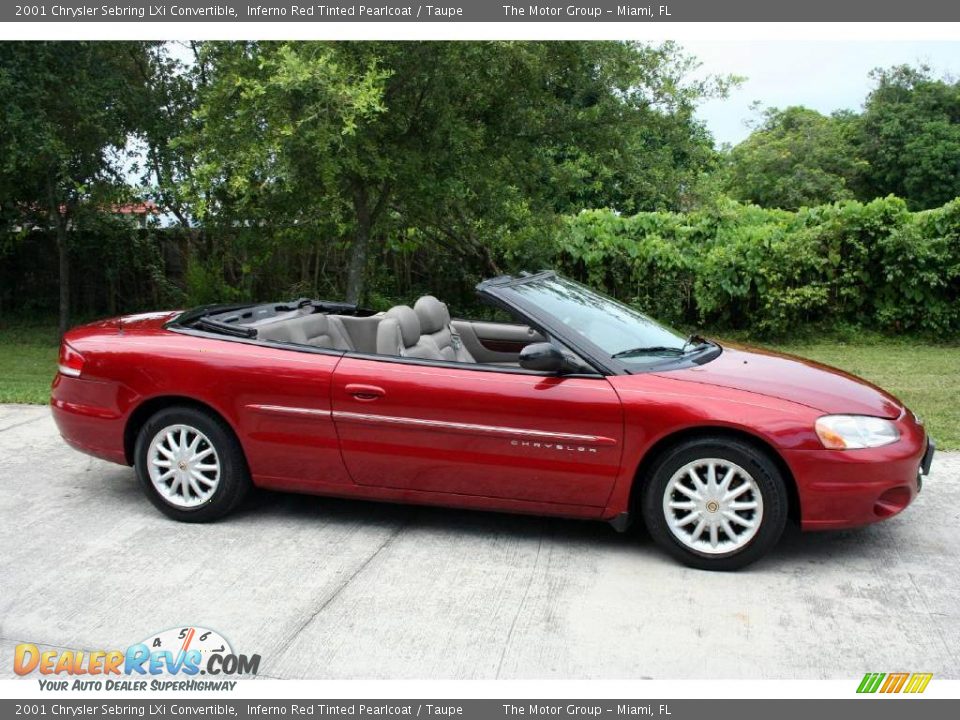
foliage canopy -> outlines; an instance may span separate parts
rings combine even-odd
[[[475,280],[490,274],[554,264],[668,319],[776,333],[831,319],[864,327],[944,333],[957,331],[957,197],[960,193],[960,83],[934,78],[926,67],[879,69],[862,111],[827,115],[799,106],[766,109],[750,137],[729,151],[718,151],[695,111],[703,100],[724,96],[736,78],[698,78],[696,61],[675,45],[620,42],[350,42],[56,43],[0,43],[0,222],[3,228],[0,304],[21,309],[46,306],[58,295],[61,328],[66,327],[72,302],[95,314],[147,307],[305,295],[337,297],[385,306],[417,292],[440,292],[464,308]],[[154,199],[174,228],[139,230],[115,218],[118,204]]]

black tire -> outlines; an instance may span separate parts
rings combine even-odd
[[[169,517],[182,522],[199,523],[214,521],[226,515],[236,508],[246,495],[251,485],[249,472],[243,452],[233,432],[222,420],[203,410],[185,406],[173,406],[157,411],[142,427],[138,435],[135,447],[135,465],[137,477],[150,501],[162,512]],[[220,466],[218,482],[212,495],[196,507],[185,508],[172,504],[156,489],[147,469],[149,447],[154,438],[165,428],[174,425],[185,425],[200,431],[209,441],[214,450]]]
[[[676,559],[689,566],[704,570],[727,571],[736,570],[754,562],[766,554],[777,544],[784,530],[788,514],[788,498],[784,477],[767,453],[746,442],[718,436],[711,436],[686,441],[666,450],[654,463],[646,477],[641,479],[644,483],[641,501],[641,508],[647,529],[654,541]],[[759,526],[752,538],[741,547],[728,552],[707,553],[698,551],[680,541],[669,527],[665,516],[664,497],[672,476],[690,463],[707,458],[714,458],[734,463],[750,474],[762,498],[762,515]]]

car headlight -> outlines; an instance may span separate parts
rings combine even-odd
[[[901,437],[897,428],[890,420],[871,416],[849,415],[832,415],[819,418],[815,424],[816,432],[825,448],[842,450],[880,447],[897,441]]]

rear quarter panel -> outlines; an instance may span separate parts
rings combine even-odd
[[[117,462],[125,462],[124,430],[134,412],[148,403],[167,398],[181,398],[207,405],[221,415],[233,429],[244,449],[255,484],[305,490],[317,483],[348,483],[330,413],[330,382],[340,355],[295,351],[181,333],[156,327],[156,316],[149,322],[125,324],[122,331],[104,324],[77,329],[64,338],[86,358],[81,380],[58,375],[52,390],[52,406],[63,436],[75,447]]]

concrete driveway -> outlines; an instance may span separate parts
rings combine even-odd
[[[960,679],[960,454],[940,453],[920,499],[900,517],[859,531],[803,535],[790,528],[773,556],[738,574],[691,571],[670,561],[643,535],[620,536],[604,524],[272,494],[256,492],[239,513],[215,525],[182,525],[163,518],[142,495],[132,469],[103,463],[71,450],[60,439],[46,407],[0,405],[0,676],[12,677],[12,650],[19,641],[75,649],[122,648],[172,626],[201,625],[220,631],[238,652],[262,654],[261,675],[279,678],[857,678],[867,671],[910,670]]]

